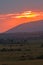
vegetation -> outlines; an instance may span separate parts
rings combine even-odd
[[[40,62],[41,63],[40,60],[43,60],[43,39],[37,40],[38,39],[34,40],[30,40],[26,39],[27,40],[22,40],[8,39],[0,39],[0,62],[4,62],[0,64],[0,65],[17,65],[16,61],[17,63],[18,61],[19,65],[21,65],[24,61],[24,64],[22,65],[32,65],[31,63],[33,62],[33,64],[34,65],[34,63],[37,63],[35,62],[39,63]],[[25,62],[27,63],[29,64],[25,64]],[[38,61],[39,62],[37,62],[37,61]],[[42,62],[43,64],[43,61]],[[11,61],[11,64],[10,63]],[[37,65],[39,64],[36,64]],[[40,65],[41,65],[42,64],[40,64]]]

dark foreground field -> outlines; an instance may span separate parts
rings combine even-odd
[[[27,41],[25,40],[26,41],[19,43],[21,42],[14,44],[0,44],[0,65],[43,65],[43,39],[39,39],[41,40],[31,40]]]
[[[18,61],[12,62],[14,61],[10,62],[0,62],[0,65],[43,65],[43,60],[29,60],[27,61]]]
[[[1,34],[0,37],[0,65],[43,65],[43,33],[41,32],[42,33],[37,32],[39,33],[31,33],[33,34],[29,33],[31,34],[26,33],[24,34],[25,33],[21,34],[22,33],[18,34]]]

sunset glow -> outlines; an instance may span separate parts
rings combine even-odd
[[[5,14],[0,14],[0,33],[3,32],[7,31],[8,30],[21,24],[34,21],[39,20],[43,20],[43,12],[39,12],[29,11],[25,11],[23,12],[17,13]]]
[[[29,18],[39,16],[40,14],[30,11],[25,11],[27,12],[24,12],[15,17],[16,18],[24,18],[22,17]]]

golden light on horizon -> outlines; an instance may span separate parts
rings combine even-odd
[[[35,17],[40,15],[41,14],[34,12],[30,11],[26,11],[14,17],[17,18],[30,18]]]

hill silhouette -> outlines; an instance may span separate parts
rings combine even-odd
[[[39,20],[41,21],[35,21],[27,23],[22,24],[9,30],[7,31],[6,32],[6,33],[10,33],[23,32],[36,32],[43,31],[43,20]]]
[[[8,39],[12,39],[13,41],[13,39],[17,41],[18,40],[34,40],[39,39],[37,40],[43,39],[43,20],[39,20],[41,21],[37,21],[28,23],[22,24],[16,27],[9,30],[4,33],[0,34],[0,39],[6,39],[4,40]]]

